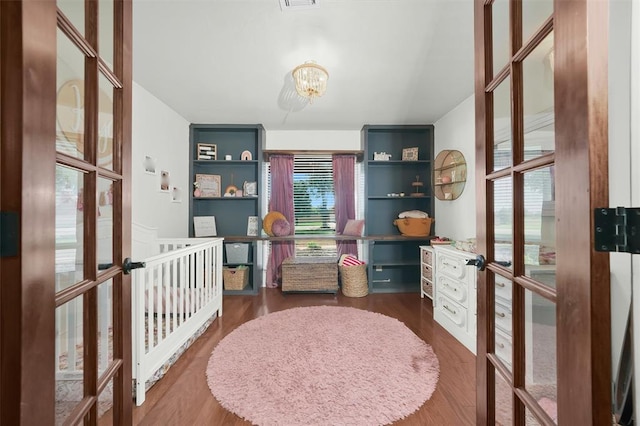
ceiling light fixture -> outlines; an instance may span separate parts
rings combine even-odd
[[[326,90],[327,82],[329,76],[327,70],[313,61],[307,61],[303,64],[298,66],[291,72],[295,83],[296,90],[299,95],[309,99],[309,103],[313,103],[314,98],[323,96]]]

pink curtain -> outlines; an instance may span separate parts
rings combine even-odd
[[[293,236],[295,223],[293,194],[294,194],[293,176],[294,160],[293,155],[270,155],[271,179],[271,198],[269,202],[269,211],[277,211],[283,214],[289,222],[291,226],[291,233]],[[276,288],[281,282],[281,267],[282,263],[286,258],[294,256],[295,252],[295,242],[271,241],[271,249],[267,266],[267,272],[266,281],[267,287]]]
[[[355,159],[355,155],[344,155],[334,154],[332,159],[335,200],[336,233],[341,234],[344,229],[346,224],[349,219],[355,219],[355,188],[354,179]],[[338,256],[345,254],[352,254],[358,257],[358,251],[357,244],[355,240],[349,241],[336,241]]]

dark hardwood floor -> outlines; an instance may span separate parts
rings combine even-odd
[[[207,330],[171,368],[164,377],[150,389],[142,406],[134,408],[134,424],[147,425],[250,425],[250,423],[223,409],[212,395],[206,382],[205,369],[211,353],[220,340],[241,324],[268,313],[295,307],[321,305],[350,306],[384,314],[401,320],[417,335],[434,348],[440,363],[440,377],[434,394],[416,413],[393,424],[400,425],[466,425],[475,423],[475,356],[433,320],[433,310],[429,299],[421,299],[417,293],[388,294],[374,294],[361,298],[349,298],[342,295],[306,294],[293,294],[283,295],[279,289],[262,289],[258,296],[225,296],[223,303],[223,316],[215,320]]]

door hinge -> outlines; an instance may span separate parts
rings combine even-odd
[[[630,208],[618,207],[616,208],[598,208],[594,209],[594,231],[595,250],[603,252],[624,252],[636,254],[640,254],[640,208]]]

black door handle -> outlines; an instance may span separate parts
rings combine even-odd
[[[130,258],[126,258],[123,262],[122,266],[124,274],[129,275],[132,269],[144,268],[146,266],[146,262],[132,262]]]
[[[478,270],[483,271],[485,270],[486,264],[486,260],[483,255],[479,254],[475,259],[467,259],[466,261],[466,265],[469,265],[476,266]],[[511,266],[512,262],[510,261],[496,261],[494,262],[502,266],[507,267]]]
[[[101,263],[99,264],[98,265],[98,270],[106,270],[114,266],[114,264],[112,263]]]
[[[475,266],[478,270],[482,271],[484,270],[486,265],[486,261],[483,255],[476,255],[478,256],[474,259],[467,259],[465,264],[468,265]]]

